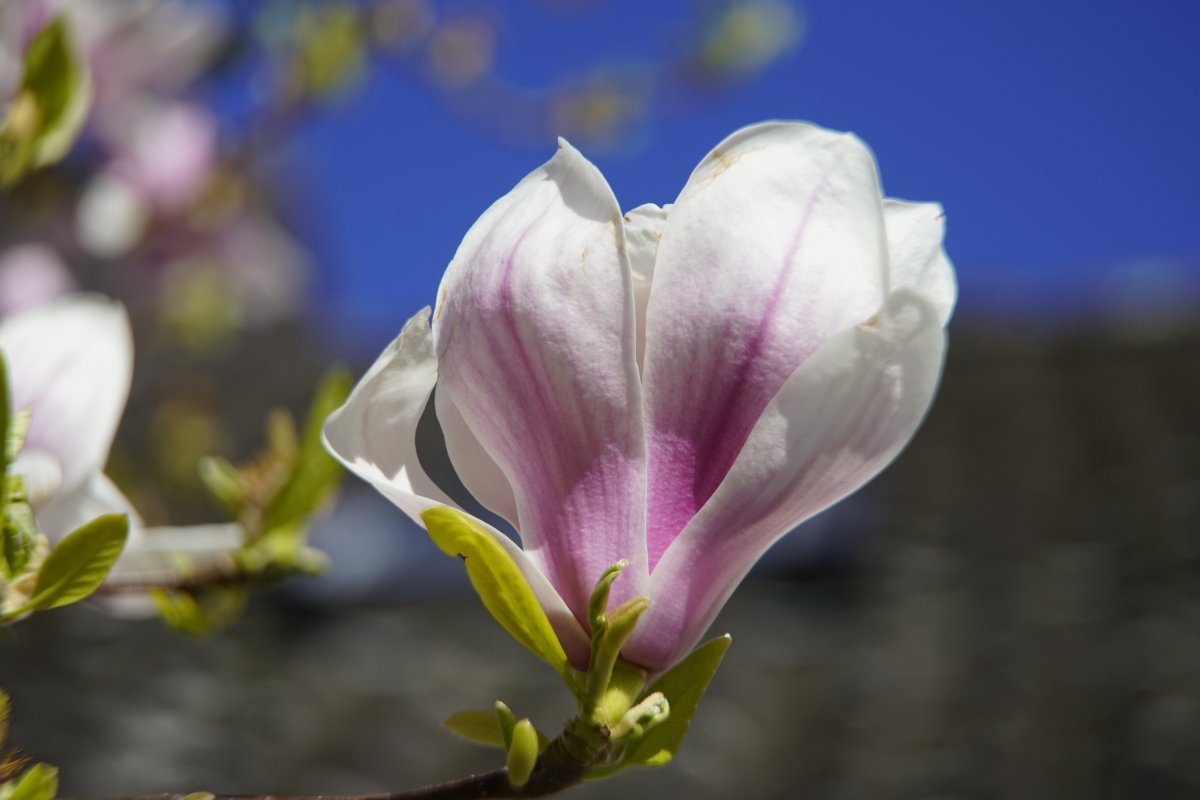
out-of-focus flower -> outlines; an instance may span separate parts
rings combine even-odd
[[[87,252],[100,258],[117,258],[130,252],[141,241],[149,221],[149,209],[134,187],[124,178],[111,172],[102,172],[91,180],[80,198],[75,218],[75,234],[80,246]]]
[[[28,243],[10,247],[0,255],[0,317],[43,304],[76,288],[76,282],[55,251],[45,245],[37,243]]]
[[[67,15],[74,33],[89,62],[94,82],[93,116],[101,127],[118,120],[127,111],[126,102],[148,95],[169,96],[190,83],[210,61],[226,35],[227,19],[221,4],[159,0],[54,0]]]
[[[132,372],[132,339],[125,309],[111,300],[89,296],[73,296],[5,317],[0,323],[0,345],[8,365],[12,412],[31,411],[30,426],[23,450],[13,467],[27,482],[40,527],[54,542],[88,520],[105,513],[131,513],[127,500],[102,472],[127,398]]]
[[[115,134],[113,170],[127,181],[140,195],[146,203],[167,213],[177,212],[193,199],[207,182],[217,162],[217,127],[215,121],[207,111],[195,105],[146,100],[136,104]]]
[[[956,295],[952,268],[942,249],[941,207],[883,198],[873,156],[858,138],[799,123],[765,123],[733,133],[701,162],[672,207],[643,206],[624,216],[599,170],[563,141],[556,156],[492,206],[468,232],[442,282],[431,330],[428,309],[413,317],[326,426],[327,445],[342,461],[416,520],[431,506],[457,503],[424,472],[417,448],[416,428],[432,402],[453,467],[472,496],[516,527],[524,549],[481,522],[521,567],[575,666],[587,664],[589,595],[602,573],[621,558],[631,562],[613,587],[614,602],[643,595],[652,602],[621,652],[649,672],[663,671],[692,649],[740,580],[770,545],[793,527],[857,489],[893,459],[913,434],[932,400],[944,355],[945,329]]]
[[[30,411],[30,423],[23,449],[11,468],[25,480],[39,530],[54,543],[89,520],[108,513],[127,514],[130,524],[129,539],[113,574],[174,574],[185,558],[189,564],[219,558],[241,544],[240,528],[228,525],[145,529],[136,511],[103,471],[129,390],[133,364],[133,346],[127,314],[120,304],[98,296],[74,295],[0,319],[0,343],[9,373],[11,412]]]

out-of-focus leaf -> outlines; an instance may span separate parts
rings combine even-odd
[[[246,598],[245,588],[237,585],[213,585],[198,589],[195,593],[160,589],[151,590],[150,595],[164,621],[173,628],[187,634],[202,637],[209,636],[226,628],[239,618],[245,606]]]
[[[337,485],[342,473],[341,467],[327,452],[321,442],[321,428],[327,416],[346,401],[352,385],[349,373],[336,367],[325,375],[318,386],[299,439],[293,469],[284,484],[272,498],[264,510],[262,518],[263,532],[303,519],[321,507]]]
[[[38,535],[32,509],[27,500],[23,481],[19,475],[3,477],[4,495],[3,514],[0,523],[3,529],[0,534],[3,538],[0,553],[4,561],[0,566],[9,578],[15,578],[25,571],[37,549]]]
[[[86,68],[73,49],[64,19],[59,17],[46,26],[31,42],[25,54],[22,84],[7,113],[0,136],[0,181],[10,184],[28,170],[60,160],[68,152],[84,123],[90,101],[90,81]]]
[[[128,536],[128,519],[125,515],[111,514],[99,517],[85,524],[68,535],[51,550],[39,569],[32,597],[20,611],[50,609],[70,604],[86,598],[101,584],[122,552]]]
[[[199,476],[212,495],[231,516],[235,518],[240,514],[246,495],[238,470],[227,460],[215,457],[206,457],[201,460],[198,466]]]
[[[57,769],[45,764],[37,764],[26,771],[20,778],[0,785],[0,800],[53,800],[57,793],[58,789]]]
[[[421,515],[431,537],[443,552],[463,559],[471,582],[489,612],[512,637],[551,666],[570,683],[570,666],[564,651],[544,611],[517,565],[498,542],[463,513],[443,505],[425,510]]]

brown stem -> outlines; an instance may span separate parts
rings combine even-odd
[[[579,761],[569,753],[564,740],[572,734],[566,733],[553,740],[539,759],[528,783],[518,790],[509,783],[507,770],[502,768],[416,789],[387,793],[360,795],[330,795],[308,796],[276,795],[215,795],[213,800],[474,800],[480,798],[527,798],[542,797],[559,792],[581,782],[593,764]],[[184,800],[196,794],[161,794],[112,798],[109,800]],[[90,798],[60,798],[60,800],[94,800]]]
[[[135,577],[110,577],[93,593],[97,596],[116,595],[133,592],[144,592],[153,589],[194,592],[207,586],[249,582],[247,577],[233,566],[223,564],[193,572],[184,576],[159,580]]]

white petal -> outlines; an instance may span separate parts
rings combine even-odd
[[[427,307],[413,317],[353,390],[346,403],[327,418],[322,435],[327,449],[350,470],[366,480],[423,528],[421,513],[432,506],[444,505],[459,508],[429,477],[420,464],[416,444],[417,427],[437,380],[438,365],[428,322],[430,311]],[[529,582],[574,663],[586,662],[588,641],[580,625],[547,579],[513,541],[481,520],[475,520],[507,550]]]
[[[884,200],[883,208],[888,242],[891,289],[910,288],[930,302],[936,310],[943,325],[947,322],[954,308],[957,292],[954,270],[943,248],[944,228],[944,212],[939,203],[912,203],[889,198]]]
[[[439,392],[445,389],[471,430],[501,468],[514,492],[522,541],[580,620],[585,618],[588,597],[602,571],[623,557],[633,563],[614,587],[614,602],[636,593],[647,573],[644,535],[644,452],[640,383],[636,360],[631,275],[626,257],[619,206],[598,170],[563,141],[556,155],[485,212],[468,233],[443,278],[434,325],[440,369]]]
[[[670,206],[661,208],[653,204],[643,204],[624,215],[626,249],[633,278],[633,285],[637,346],[637,361],[640,371],[644,362],[646,318],[646,312],[650,294],[658,245],[665,227]]]
[[[502,517],[515,527],[519,529],[519,519],[514,494],[507,478],[490,454],[474,435],[447,391],[435,391],[434,396],[437,418],[443,432],[447,452],[456,473],[470,494],[487,508]]]
[[[126,552],[138,546],[142,535],[143,525],[140,516],[126,497],[105,474],[97,472],[71,491],[58,493],[48,502],[35,508],[35,516],[38,527],[52,542],[56,542],[82,525],[106,514],[125,514],[129,520],[129,535],[126,545]]]
[[[645,380],[649,470],[649,551],[652,564],[719,485],[763,410],[795,369],[836,333],[871,315],[884,301],[887,273],[887,253],[879,184],[872,153],[857,138],[798,123],[766,123],[738,131],[712,151],[696,169],[670,213],[659,247],[647,314]]]
[[[64,492],[74,491],[90,475],[103,469],[129,392],[133,361],[133,345],[127,316],[121,304],[97,296],[71,296],[6,318],[0,324],[0,345],[8,365],[12,410],[32,408],[32,421],[25,445],[31,450],[44,450],[54,456],[62,467]]]
[[[891,462],[915,432],[931,402],[944,356],[944,334],[936,309],[913,291],[902,289],[894,292],[875,318],[837,334],[795,372],[765,410],[727,476],[712,497],[667,550],[651,577],[651,604],[624,653],[638,663],[656,670],[676,661],[698,641],[736,585],[770,545],[796,525],[856,490]]]

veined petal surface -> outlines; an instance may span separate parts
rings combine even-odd
[[[429,324],[430,309],[426,308],[409,320],[399,335],[362,378],[345,403],[327,419],[323,433],[326,448],[351,471],[368,482],[424,528],[420,513],[433,506],[444,505],[459,508],[424,471],[417,456],[416,429],[438,379],[438,365]],[[586,663],[589,642],[575,618],[552,585],[533,562],[513,541],[481,520],[475,521],[499,541],[518,565],[545,610],[568,655],[575,664]]]
[[[651,569],[681,530],[717,489],[765,408],[796,368],[838,332],[870,316],[884,301],[887,277],[887,248],[881,206],[881,192],[872,154],[857,138],[798,123],[766,123],[738,131],[712,151],[696,169],[672,209],[659,243],[647,313],[644,373],[648,451],[648,546]]]
[[[694,646],[743,576],[773,542],[804,520],[835,503],[871,479],[894,458],[916,430],[932,399],[943,361],[945,336],[936,308],[911,290],[901,289],[893,293],[881,310],[867,321],[839,332],[799,367],[765,409],[720,487],[667,550],[651,577],[651,605],[623,651],[627,658],[653,671],[673,664]]]
[[[632,562],[614,588],[614,603],[636,594],[647,576],[644,531],[645,456],[640,383],[636,360],[632,286],[619,206],[599,171],[564,141],[555,156],[485,212],[468,233],[443,278],[434,324],[441,383],[468,426],[502,470],[513,490],[524,549],[536,560],[578,618],[585,621],[587,600],[600,573],[621,558]]]

